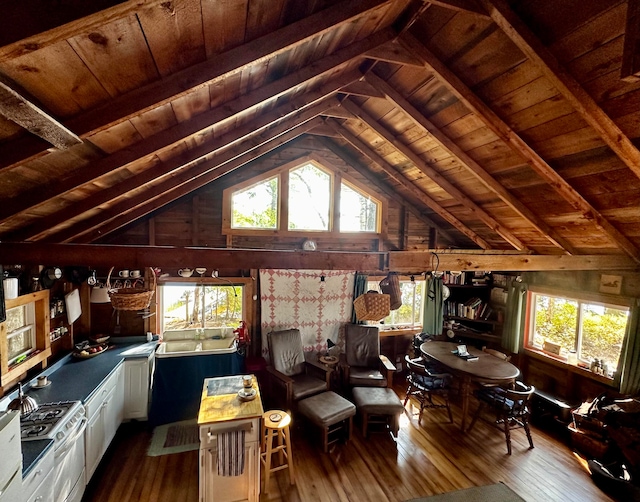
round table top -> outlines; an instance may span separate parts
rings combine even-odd
[[[473,355],[478,357],[478,360],[467,361],[452,353],[457,350],[458,344],[450,342],[434,341],[430,341],[421,344],[420,349],[425,356],[438,362],[455,372],[463,373],[484,380],[492,380],[501,381],[512,380],[518,377],[520,373],[519,369],[509,362],[500,359],[494,356],[473,347],[468,347],[468,352]]]

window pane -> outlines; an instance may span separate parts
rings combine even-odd
[[[422,325],[422,316],[423,298],[425,287],[425,281],[415,281],[400,281],[400,285],[402,304],[398,309],[391,311],[389,315],[381,323],[394,326],[400,325],[409,326]],[[370,281],[368,284],[368,290],[374,290],[380,292],[379,282]]]
[[[288,216],[289,222],[288,226],[289,230],[311,230],[328,231],[331,202],[331,175],[311,164],[306,165],[289,171],[289,212]]]
[[[278,179],[279,178],[275,177],[240,191],[233,193],[231,198],[232,228],[244,228],[277,229]]]
[[[9,363],[13,362],[14,359],[21,355],[29,352],[34,348],[33,333],[33,327],[29,327],[19,331],[13,335],[10,335],[7,340],[8,346],[8,355]]]
[[[236,327],[243,318],[243,286],[219,285],[164,285],[160,288],[162,292],[163,324],[163,331],[188,329],[204,327],[208,328],[215,327]]]
[[[579,357],[589,362],[595,358],[602,359],[607,362],[609,367],[613,369],[617,368],[629,314],[628,310],[593,304],[582,304],[582,336]]]
[[[6,325],[7,333],[10,333],[26,325],[27,323],[27,314],[26,305],[21,306],[9,309],[6,312]]]
[[[378,204],[369,197],[353,189],[345,183],[341,183],[340,208],[340,232],[377,232],[377,216]]]
[[[567,351],[571,350],[575,348],[578,306],[577,301],[557,297],[535,294],[535,313],[534,336],[533,341],[536,346],[542,347],[545,340],[561,345]]]

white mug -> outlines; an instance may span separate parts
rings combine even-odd
[[[191,277],[193,273],[193,270],[189,268],[186,268],[178,270],[178,275],[180,275],[182,277]]]
[[[119,276],[123,278],[128,278],[129,276],[129,270],[122,270],[119,272]]]
[[[135,278],[139,278],[141,274],[140,270],[132,270],[130,273],[130,277]]]

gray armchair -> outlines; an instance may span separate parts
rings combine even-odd
[[[285,398],[287,410],[292,410],[296,402],[319,393],[329,390],[330,370],[324,366],[305,359],[300,331],[295,329],[272,332],[267,335],[271,362],[267,369],[270,376],[271,392],[271,397],[276,397],[277,393]]]
[[[391,387],[395,366],[388,358],[380,353],[380,344],[378,328],[374,326],[347,324],[345,328],[345,352],[342,367],[344,383],[347,387]]]

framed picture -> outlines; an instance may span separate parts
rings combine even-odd
[[[602,274],[600,280],[600,285],[599,290],[601,293],[614,294],[619,295],[621,292],[622,276],[619,276]]]

